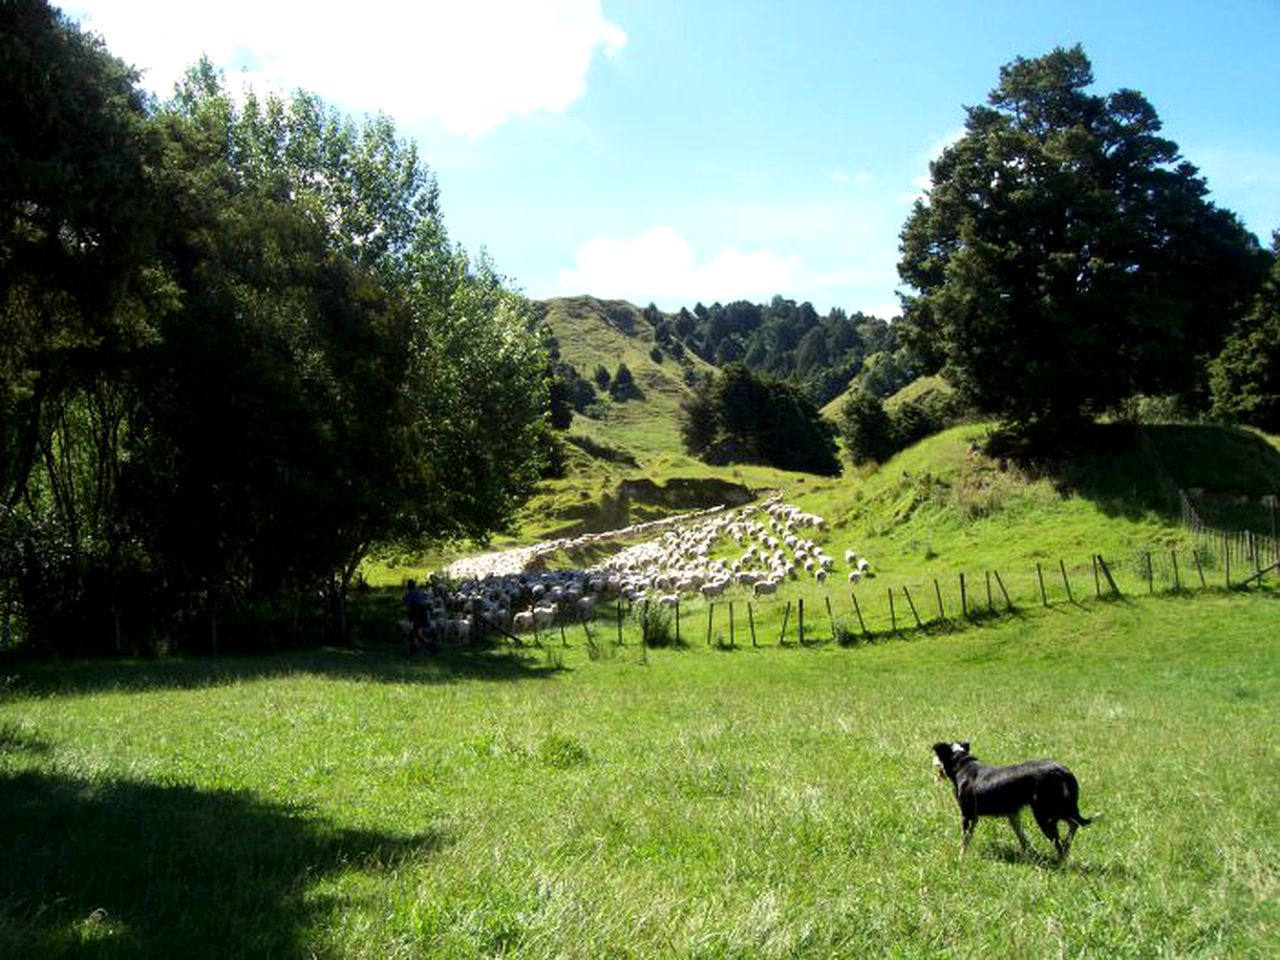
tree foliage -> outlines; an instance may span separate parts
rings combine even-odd
[[[767,305],[739,301],[707,307],[699,303],[692,313],[683,308],[669,320],[660,318],[654,329],[662,332],[664,349],[677,359],[686,348],[708,362],[721,367],[740,362],[753,372],[795,381],[818,406],[838,396],[862,370],[866,358],[875,352],[897,350],[900,346],[894,327],[880,318],[834,308],[823,318],[810,305],[775,296]]]
[[[871,462],[878,463],[888,459],[899,448],[894,427],[881,399],[865,389],[854,389],[841,404],[839,415],[839,430],[847,452],[855,465]]]
[[[925,386],[909,398],[895,397],[888,405],[875,393],[861,385],[855,387],[839,408],[838,428],[846,450],[855,464],[882,463],[894,454],[937,432],[962,421],[966,413],[953,389],[937,377],[933,381],[918,381]]]
[[[137,93],[131,71],[41,2],[0,5],[0,53],[6,78],[2,173],[0,393],[4,553],[0,590],[7,609],[17,602],[23,635],[67,649],[111,649],[125,637],[214,638],[216,621],[256,611],[297,611],[327,596],[330,628],[343,636],[342,601],[359,562],[373,546],[484,538],[505,526],[538,477],[548,443],[546,358],[531,332],[536,317],[485,258],[474,259],[450,243],[440,217],[435,180],[385,116],[354,123],[310,95],[233,99],[207,61],[196,65],[170,101],[152,105]]]
[[[915,291],[903,304],[914,333],[911,345],[934,366],[946,363],[947,376],[977,408],[1029,433],[1059,433],[1136,392],[1173,393],[1204,402],[1206,362],[1218,349],[1258,279],[1259,250],[1233,215],[1210,204],[1203,179],[1161,132],[1157,112],[1140,93],[1124,89],[1102,97],[1086,92],[1093,80],[1090,62],[1078,46],[1006,65],[986,105],[967,108],[965,134],[932,164],[928,196],[917,202],[902,231],[900,276]]]
[[[713,464],[740,461],[762,463],[785,469],[829,475],[840,473],[832,427],[823,420],[815,404],[794,384],[764,375],[755,375],[741,364],[731,364],[708,382],[700,385],[683,407],[682,436],[687,451]]]
[[[1214,414],[1222,418],[1255,426],[1272,433],[1280,434],[1280,231],[1273,235],[1271,271],[1250,309],[1229,336],[1222,351],[1209,367]]]

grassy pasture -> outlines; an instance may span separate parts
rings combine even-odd
[[[649,650],[642,660],[636,642],[593,660],[577,635],[570,650],[452,651],[435,660],[406,660],[383,648],[248,659],[6,667],[0,702],[0,955],[7,956],[902,956],[1269,956],[1280,934],[1279,754],[1274,735],[1280,715],[1280,602],[1274,594],[1209,592],[1027,612],[962,632],[852,647]],[[1083,831],[1067,864],[1020,856],[1007,824],[984,821],[966,858],[958,856],[959,818],[948,789],[931,778],[929,744],[964,737],[990,763],[1052,754],[1079,774],[1084,812],[1104,819]]]

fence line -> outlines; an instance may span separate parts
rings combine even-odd
[[[1273,566],[1280,560],[1280,535],[1277,530],[1277,498],[1274,494],[1262,499],[1271,509],[1272,527],[1270,534],[1249,530],[1229,530],[1211,525],[1205,521],[1186,492],[1178,489],[1182,524],[1192,533],[1198,550],[1203,549],[1211,554],[1222,553],[1224,567],[1240,571],[1240,580]]]
[[[823,596],[832,640],[844,644],[914,632],[947,631],[988,618],[1008,615],[1040,605],[1063,612],[1083,609],[1084,584],[1092,577],[1096,602],[1124,601],[1126,597],[1157,593],[1186,593],[1191,589],[1228,588],[1243,589],[1280,574],[1280,542],[1248,531],[1222,531],[1202,523],[1188,500],[1188,519],[1200,522],[1190,561],[1175,549],[1144,550],[1109,560],[1097,553],[1069,566],[1061,556],[1013,570],[983,570],[986,604],[969,587],[964,573],[942,578],[926,574],[913,581],[884,584],[883,593],[850,591],[847,614],[834,608],[830,594]],[[821,644],[804,622],[804,597],[785,601],[776,643],[782,647]],[[705,644],[711,645],[716,637],[716,602],[706,602]],[[927,596],[930,583],[937,603],[936,616],[914,601],[912,586]],[[650,645],[648,600],[632,612],[633,617],[643,610],[640,646]],[[760,646],[754,604],[747,598],[747,622],[753,647]],[[728,601],[728,649],[736,648],[736,619],[733,601]],[[617,646],[623,646],[623,604],[619,600],[614,611]],[[585,616],[580,622],[590,650],[598,647]],[[674,609],[675,643],[682,645],[680,605]],[[1061,577],[1046,577],[1044,567],[1056,561]],[[517,636],[499,627],[497,631],[506,639],[523,646]],[[541,639],[535,631],[532,644],[541,647]],[[777,612],[782,597],[770,604]],[[562,626],[561,643],[568,645]]]

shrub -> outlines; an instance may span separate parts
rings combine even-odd
[[[854,463],[883,462],[899,449],[895,427],[879,398],[866,390],[857,390],[849,395],[840,412],[840,433]]]
[[[672,610],[660,604],[652,603],[642,603],[633,608],[632,617],[638,626],[647,645],[654,648],[676,646],[675,618]]]

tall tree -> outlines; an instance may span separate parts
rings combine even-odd
[[[78,615],[111,586],[99,573],[120,569],[128,544],[116,516],[122,465],[120,441],[135,400],[124,372],[155,335],[154,316],[167,298],[162,274],[152,267],[151,249],[158,208],[149,173],[157,158],[143,95],[135,87],[136,74],[46,3],[33,0],[0,3],[0,304],[0,599],[8,610],[16,596],[28,636],[55,636],[59,631],[40,628]]]
[[[41,0],[13,0],[0,5],[0,181],[0,432],[0,503],[11,509],[28,494],[27,481],[48,445],[59,410],[115,360],[149,336],[139,300],[146,296],[144,265],[154,207],[146,174],[151,155],[143,98],[134,87],[135,73]]]
[[[201,62],[157,118],[167,141],[166,189],[179,208],[166,252],[185,297],[166,327],[150,387],[168,400],[147,413],[150,461],[174,471],[147,499],[170,510],[155,547],[187,570],[191,582],[217,584],[235,598],[323,584],[340,597],[366,550],[380,541],[414,545],[454,538],[482,539],[505,526],[536,481],[545,451],[546,370],[526,300],[511,292],[486,258],[475,260],[449,243],[437,209],[435,181],[383,117],[355,126],[307,94],[236,103],[207,62]]]
[[[1252,307],[1228,338],[1222,352],[1210,365],[1210,377],[1213,400],[1213,412],[1218,416],[1252,425],[1272,433],[1280,434],[1280,230],[1273,234],[1271,271]]]
[[[1206,360],[1215,353],[1258,280],[1259,248],[1233,215],[1206,200],[1206,183],[1165,137],[1155,110],[1140,93],[1126,89],[1104,96],[1089,94],[1093,68],[1080,46],[1005,65],[986,105],[967,108],[965,135],[932,164],[928,196],[917,202],[902,231],[899,275],[916,292],[903,300],[914,349],[926,360],[943,360],[948,377],[974,406],[1025,432],[1061,434],[1134,392],[1175,393],[1203,404]]]

